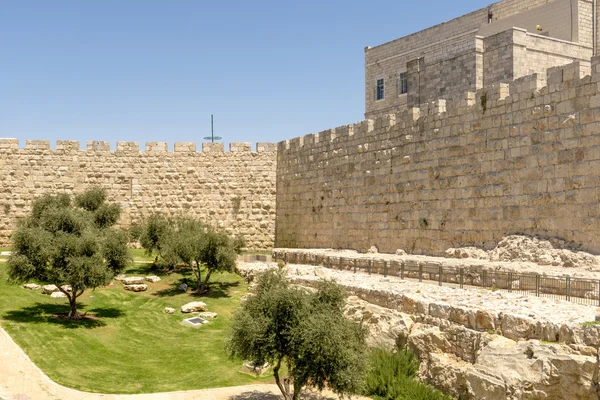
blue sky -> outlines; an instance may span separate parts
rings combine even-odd
[[[84,149],[87,140],[109,140],[114,150],[116,141],[138,141],[143,149],[145,141],[202,142],[202,137],[210,135],[210,115],[215,114],[215,135],[222,136],[224,142],[275,142],[362,120],[364,111],[364,47],[377,45],[487,6],[491,2],[479,0],[434,0],[417,2],[373,0],[369,1],[298,1],[104,0],[89,1],[79,0],[0,0],[0,137],[17,137],[23,147],[26,139],[80,140]]]

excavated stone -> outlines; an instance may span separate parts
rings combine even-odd
[[[124,277],[126,278],[122,278],[121,280],[124,285],[129,285],[144,284],[144,278],[142,277]]]
[[[206,303],[199,301],[194,301],[196,302],[191,302],[181,306],[181,312],[184,313],[190,313],[194,312],[203,311],[206,309]]]
[[[56,285],[50,284],[52,285],[45,285],[41,287],[41,293],[44,294],[51,294],[55,292],[59,292],[60,291],[58,287]]]
[[[129,291],[138,292],[146,291],[148,289],[148,285],[144,284],[131,284],[129,285],[124,285],[124,289]]]
[[[24,284],[23,286],[25,289],[34,290],[38,290],[42,287],[40,285],[33,283],[26,283],[28,284]]]

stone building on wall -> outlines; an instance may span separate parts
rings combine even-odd
[[[438,99],[451,99],[495,84],[510,82],[518,78],[536,73],[545,74],[547,68],[580,61],[588,64],[598,45],[596,0],[504,0],[489,6],[452,20],[378,46],[365,48],[365,118],[370,119],[420,105]]]

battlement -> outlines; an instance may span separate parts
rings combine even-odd
[[[482,118],[487,125],[487,119],[504,114],[506,110],[524,108],[533,104],[546,107],[546,113],[551,109],[554,114],[562,114],[562,108],[558,105],[563,101],[574,101],[580,91],[587,93],[595,89],[590,87],[600,81],[600,56],[592,58],[591,62],[578,61],[562,66],[549,68],[545,74],[538,73],[522,77],[506,83],[496,83],[474,92],[466,92],[459,96],[447,99],[439,99],[393,113],[324,131],[283,141],[278,144],[278,151],[292,151],[300,148],[321,147],[325,141],[333,145],[351,140],[365,143],[372,142],[373,135],[380,135],[393,128],[408,129],[415,128],[427,121],[440,121],[438,129],[445,125],[442,120],[452,120],[457,118],[465,121],[465,129],[448,132],[448,134],[459,134],[469,132],[472,122]],[[576,101],[578,110],[590,105],[581,100]],[[592,107],[600,106],[600,97],[594,99]],[[556,107],[549,104],[558,103]]]
[[[49,140],[26,140],[24,149],[19,148],[19,140],[14,138],[0,138],[0,152],[7,151],[23,150],[40,151],[75,152],[81,151],[94,152],[140,153],[139,142],[116,142],[116,150],[112,151],[110,142],[104,141],[88,141],[86,145],[86,150],[82,150],[79,141],[60,140],[56,141],[56,148],[52,151]],[[255,147],[255,151],[252,151],[252,144],[248,142],[232,142],[229,145],[229,153],[248,153],[253,152],[260,153],[273,152],[277,151],[277,143],[258,142]],[[156,154],[157,153],[171,153],[168,142],[146,142],[144,153]],[[197,153],[196,143],[192,142],[175,142],[171,152],[178,154],[181,153]],[[225,151],[223,143],[204,142],[201,146],[201,153],[224,153]]]
[[[439,254],[449,247],[493,245],[506,234],[521,233],[550,237],[560,237],[578,243],[589,251],[600,252],[600,221],[597,204],[600,187],[596,171],[600,170],[600,56],[587,61],[578,61],[507,82],[496,83],[454,98],[438,99],[376,118],[280,142],[277,155],[277,201],[282,213],[278,219],[276,245],[286,247],[368,248],[375,245],[389,253],[401,248],[420,253]]]

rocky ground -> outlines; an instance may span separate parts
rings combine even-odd
[[[596,320],[596,307],[580,305],[565,301],[480,289],[461,289],[403,280],[396,277],[386,277],[306,265],[291,264],[285,267],[290,279],[304,286],[310,286],[320,279],[334,279],[352,294],[347,301],[346,312],[347,317],[363,322],[369,331],[368,345],[392,348],[406,346],[412,349],[421,359],[421,377],[436,386],[463,399],[598,399],[598,348],[600,344],[600,329],[596,326],[584,327],[584,323]],[[240,263],[239,270],[251,280],[257,273],[268,268],[278,268],[274,263]]]

